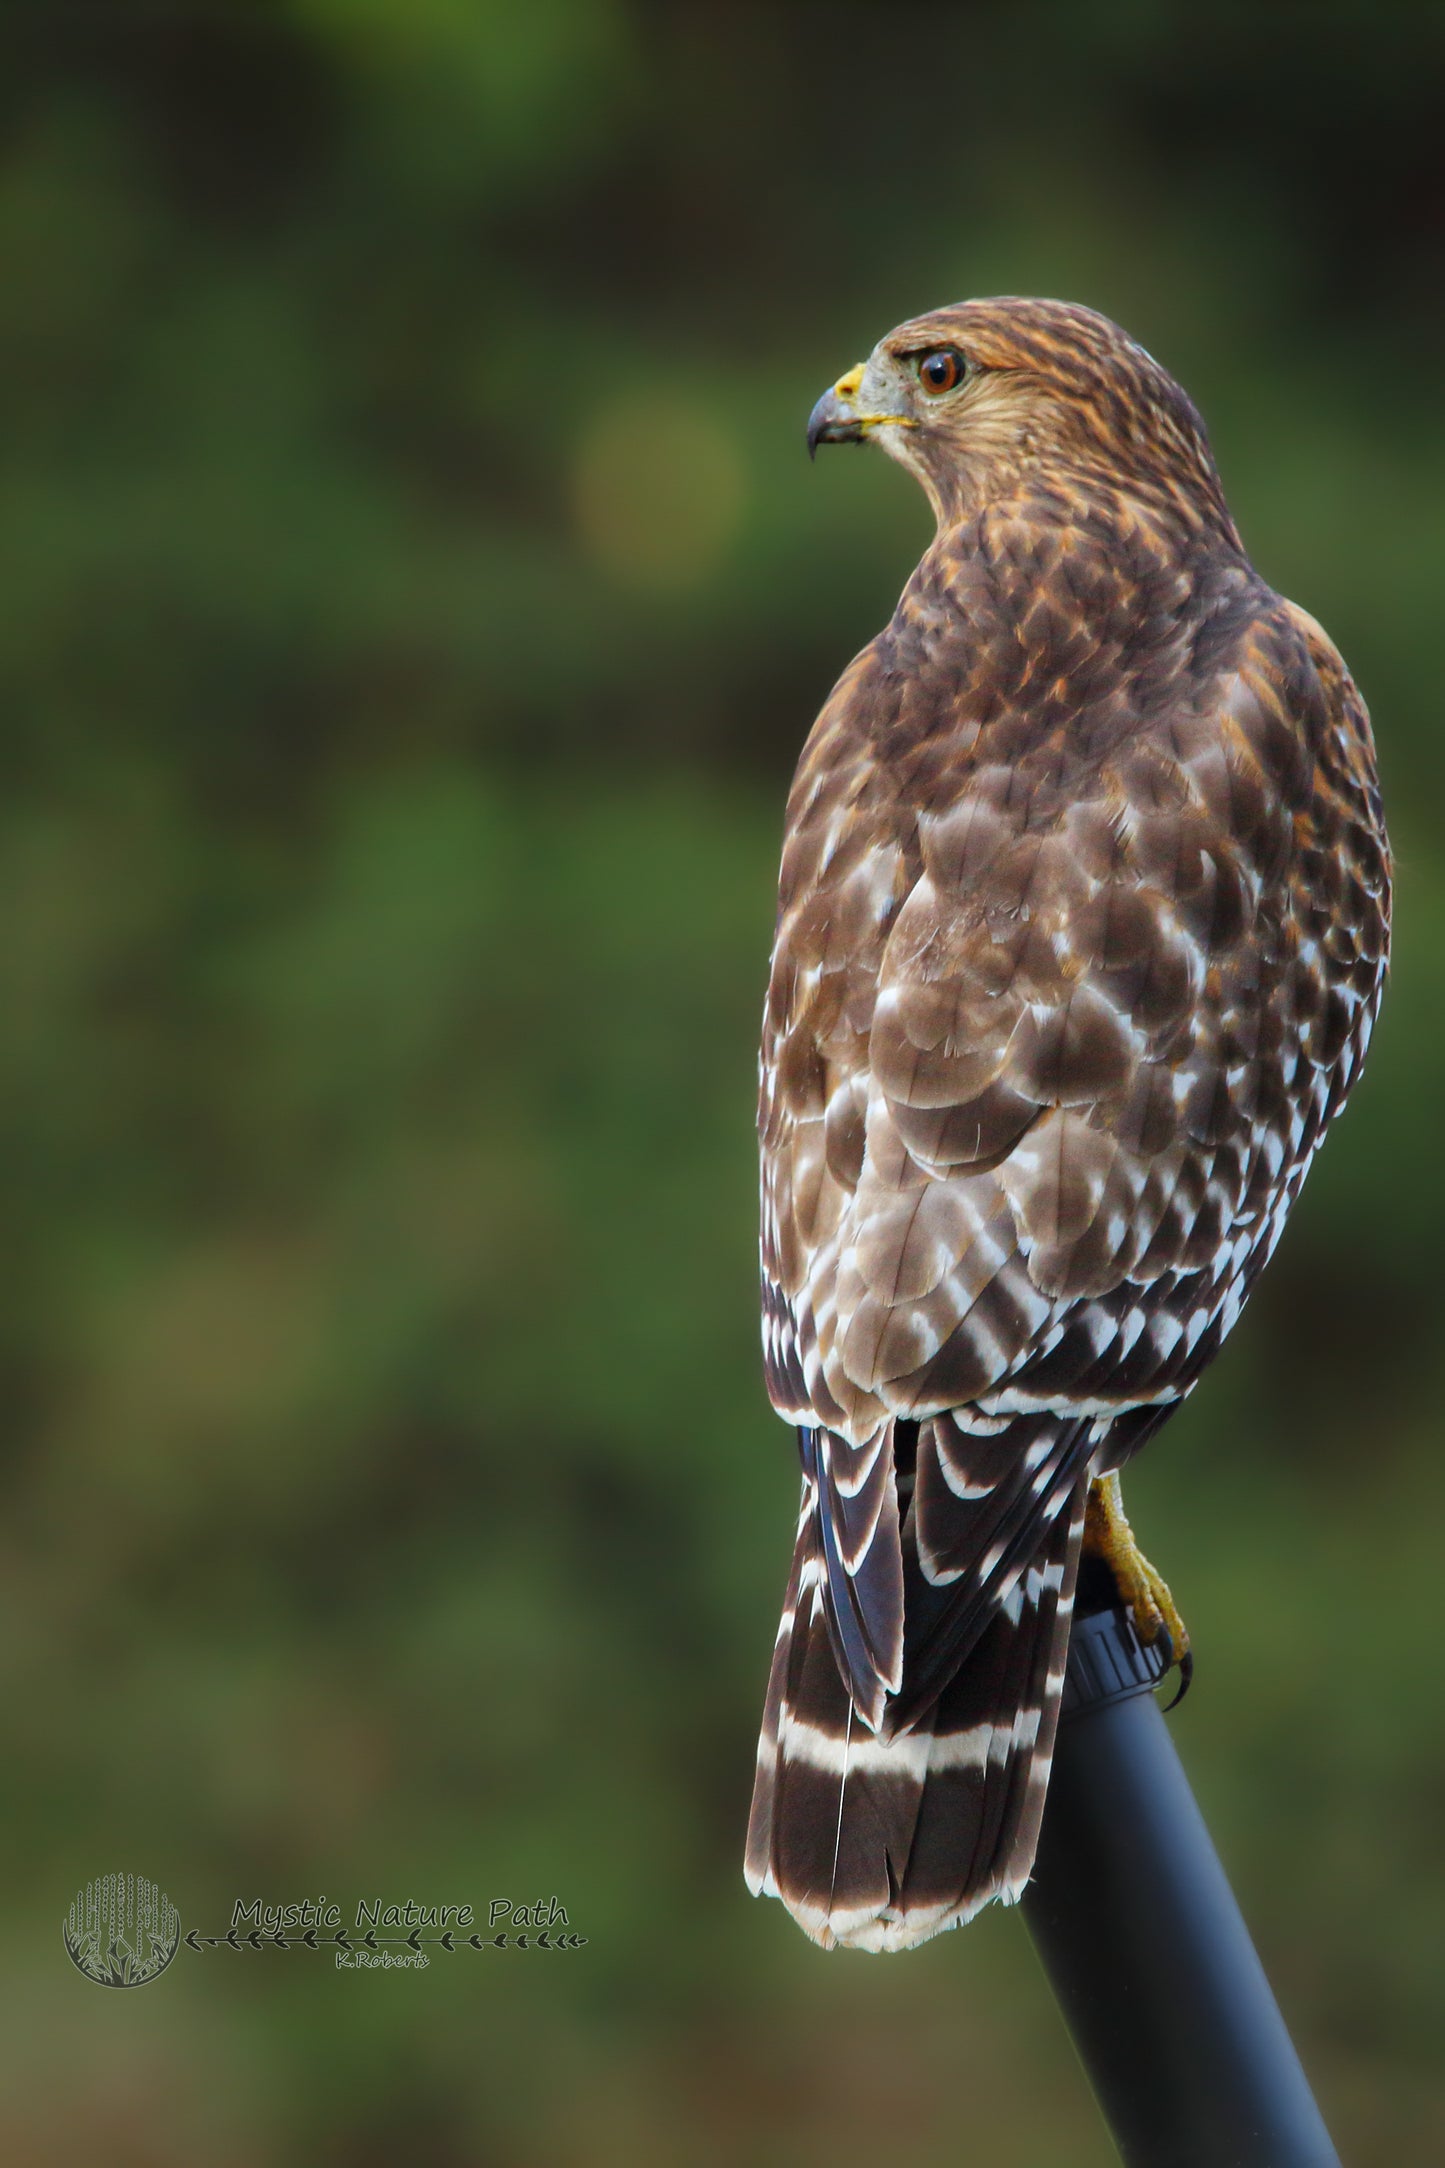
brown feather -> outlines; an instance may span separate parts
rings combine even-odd
[[[1366,710],[1337,653],[1314,622],[1263,584],[1242,551],[1194,408],[1158,365],[1104,319],[1057,303],[966,303],[891,333],[863,375],[914,404],[884,440],[929,490],[940,526],[885,629],[847,670],[808,739],[791,793],[761,1059],[764,1315],[769,1387],[779,1411],[803,1427],[811,1493],[794,1566],[805,1594],[773,1678],[750,1870],[820,1936],[890,1947],[950,1923],[1026,1877],[1048,1755],[1010,1749],[1007,1787],[905,1745],[1033,1711],[1040,1740],[1051,1721],[1037,1665],[1061,1665],[1052,1600],[1073,1574],[1068,1536],[1088,1472],[1118,1463],[1193,1389],[1274,1247],[1316,1147],[1360,1071],[1389,956],[1389,861]],[[926,413],[907,356],[956,344],[975,366],[955,405]],[[1059,1576],[1026,1632],[1007,1613],[1040,1561]],[[858,1744],[840,1821],[834,1764],[807,1725]],[[975,1811],[944,1808],[975,1779]]]

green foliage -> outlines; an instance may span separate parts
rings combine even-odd
[[[0,666],[9,778],[0,815],[8,1461],[0,1523],[7,1798],[5,2128],[18,2161],[593,2164],[983,2160],[1018,2168],[1109,2157],[1016,1919],[1000,1915],[907,1961],[826,1960],[741,1891],[740,1839],[795,1488],[791,1446],[761,1396],[754,1303],[753,1061],[785,779],[830,678],[881,621],[928,528],[923,503],[881,460],[801,457],[811,399],[899,316],[972,290],[1060,291],[1118,314],[1199,397],[1260,567],[1338,635],[1374,707],[1401,865],[1397,971],[1371,1071],[1235,1344],[1134,1481],[1130,1504],[1195,1630],[1201,1679],[1177,1730],[1347,2156],[1403,2163],[1441,2157],[1445,1765],[1432,1668],[1440,1513],[1437,1080],[1445,1053],[1445,762],[1436,714],[1442,256],[1439,39],[1407,9],[1249,22],[1119,7],[974,12],[623,6],[604,0],[296,0],[287,8],[58,8],[7,29],[0,178]],[[102,1996],[66,1963],[58,1930],[76,1888],[116,1864],[160,1880],[203,1932],[244,1899],[561,1897],[589,1945],[565,1957],[438,1959],[423,1976],[336,1975],[305,1953],[179,1955],[145,1993]]]

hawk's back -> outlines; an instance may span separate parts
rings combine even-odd
[[[848,669],[809,736],[790,799],[762,1054],[763,1272],[768,1389],[803,1441],[804,1509],[764,1730],[749,1855],[750,1880],[779,1893],[816,1937],[895,1947],[951,1924],[1027,1879],[1047,1775],[1087,1480],[1122,1460],[1177,1406],[1221,1343],[1279,1235],[1315,1147],[1357,1075],[1381,991],[1388,943],[1388,861],[1367,712],[1320,628],[1259,581],[1226,517],[1186,520],[1106,476],[1030,475],[940,534],[907,586],[892,623]]]

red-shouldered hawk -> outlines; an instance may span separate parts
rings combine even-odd
[[[760,1744],[746,1871],[821,1944],[901,1949],[1022,1892],[1033,1862],[1055,1733],[1080,1549],[1104,1555],[1144,1635],[1188,1643],[1164,1584],[1131,1543],[1116,1472],[1189,1393],[1231,1329],[1363,1061],[1389,952],[1389,860],[1367,711],[1338,653],[1315,621],[1270,590],[1248,563],[1193,404],[1151,357],[1100,315],[1056,302],[969,302],[903,324],[817,403],[808,444],[875,438],[923,483],[938,527],[889,624],[846,670],[809,736],[790,797],[761,1058],[763,1308],[768,1391],[800,1438],[804,1500]]]

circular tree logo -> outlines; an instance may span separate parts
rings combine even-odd
[[[91,1981],[109,1987],[135,1987],[154,1979],[169,1966],[180,1942],[181,1926],[178,1911],[156,1885],[136,1875],[117,1873],[98,1877],[77,1892],[63,1925],[64,1944],[75,1966]]]

